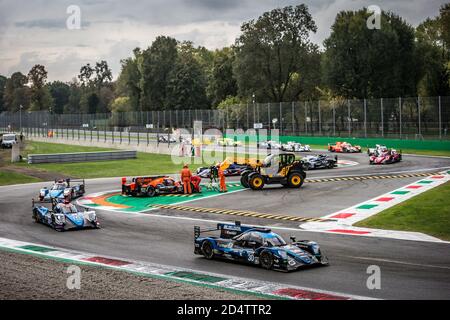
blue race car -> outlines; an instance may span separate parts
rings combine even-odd
[[[328,265],[328,258],[321,253],[319,245],[315,242],[307,240],[296,241],[294,237],[291,237],[292,243],[288,244],[284,241],[282,237],[268,229],[249,226],[242,226],[239,221],[234,224],[219,223],[216,229],[202,230],[197,226],[194,227],[194,254],[203,255],[206,259],[222,258],[260,266],[266,269],[271,269],[283,271],[293,271],[307,266],[322,265]],[[204,237],[200,234],[207,232],[211,232],[220,230],[220,237],[212,236]]]
[[[70,200],[74,199],[81,196],[85,193],[85,180],[79,180],[61,179],[59,180],[55,180],[54,184],[49,188],[45,187],[40,190],[39,195],[39,200],[42,202],[52,202],[52,199],[64,200],[66,197]]]
[[[95,211],[81,211],[67,199],[62,202],[56,199],[52,199],[52,208],[50,209],[45,206],[39,205],[37,206],[33,198],[33,204],[32,217],[36,223],[42,223],[51,227],[58,231],[62,231],[74,229],[81,229],[92,228],[99,229],[100,227]]]

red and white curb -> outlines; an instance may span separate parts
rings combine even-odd
[[[0,250],[6,250],[19,253],[31,254],[35,256],[62,261],[66,263],[82,264],[103,267],[128,272],[142,276],[150,277],[187,283],[195,285],[200,285],[216,289],[225,289],[236,293],[256,295],[265,298],[276,298],[302,300],[368,300],[373,298],[295,286],[243,278],[211,273],[145,262],[141,262],[89,253],[81,252],[49,246],[3,238],[0,238]]]
[[[400,188],[379,196],[346,209],[338,211],[323,217],[323,219],[332,219],[336,221],[320,222],[311,222],[300,225],[300,228],[310,231],[344,234],[360,236],[381,237],[405,240],[425,241],[436,242],[447,242],[437,238],[418,232],[397,231],[366,228],[354,227],[352,225],[358,222],[381,212],[386,209],[394,206],[431,189],[450,181],[450,175],[448,170],[437,175],[430,176]]]

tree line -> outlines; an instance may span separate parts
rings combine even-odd
[[[69,82],[56,81],[48,82],[45,66],[36,64],[26,76],[20,72],[13,73],[9,78],[0,75],[0,111],[17,112],[22,105],[24,110],[32,111],[45,110],[55,113],[97,113],[135,111],[228,108],[234,104],[258,102],[281,102],[326,99],[330,101],[338,99],[427,96],[450,96],[450,4],[441,5],[438,17],[428,18],[415,29],[398,15],[392,12],[381,12],[381,29],[368,29],[366,22],[370,15],[365,8],[355,11],[342,11],[338,13],[332,26],[330,36],[325,40],[323,50],[310,41],[310,35],[318,30],[307,6],[302,4],[272,10],[242,24],[241,33],[232,46],[211,50],[188,41],[181,42],[167,36],[158,36],[147,49],[135,48],[130,57],[121,61],[121,70],[117,80],[113,81],[112,72],[105,60],[82,66],[76,78]]]

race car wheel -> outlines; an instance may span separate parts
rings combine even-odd
[[[272,253],[271,253],[268,251],[263,251],[260,256],[260,259],[259,259],[261,267],[262,267],[265,269],[270,270],[273,266],[274,261]]]
[[[34,211],[33,209],[33,214],[32,216],[35,222],[37,223],[41,222],[39,221],[39,217],[36,208]]]
[[[302,185],[304,181],[302,175],[299,174],[301,173],[294,172],[288,175],[288,184],[290,188],[300,188]]]
[[[205,258],[209,260],[213,258],[214,254],[212,244],[208,241],[204,241],[201,248],[202,250],[202,252]]]
[[[249,176],[249,185],[251,189],[255,190],[259,190],[263,189],[264,185],[264,180],[262,176],[260,174],[256,173],[257,174],[251,174],[253,175]]]
[[[249,181],[248,177],[251,172],[244,172],[241,176],[240,180],[241,184],[244,188],[250,188]]]
[[[154,197],[156,195],[156,191],[154,187],[150,186],[147,189],[147,196],[150,197]]]

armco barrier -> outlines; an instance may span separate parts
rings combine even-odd
[[[32,154],[28,155],[28,164],[49,163],[76,162],[100,161],[109,160],[116,160],[133,159],[137,158],[137,152],[133,150],[131,151],[116,151],[94,152],[69,153],[53,154]]]

